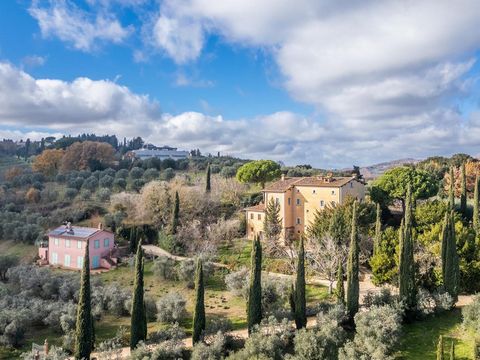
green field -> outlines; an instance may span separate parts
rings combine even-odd
[[[4,173],[10,168],[15,167],[27,168],[30,165],[22,159],[18,159],[17,157],[13,156],[4,156],[0,155],[0,179],[4,179],[3,178]]]
[[[438,315],[430,317],[428,319],[405,325],[403,329],[402,342],[398,358],[412,360],[436,360],[436,349],[439,336],[443,334],[445,343],[445,359],[450,359],[450,350],[451,342],[455,341],[455,359],[460,360],[473,359],[473,342],[471,338],[461,327],[462,318],[460,309],[454,309],[454,310]]]

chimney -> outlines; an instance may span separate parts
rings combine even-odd
[[[285,181],[285,174],[282,173],[281,178],[282,181]]]
[[[98,223],[98,228],[99,230],[103,230],[103,225],[100,221],[100,223]]]

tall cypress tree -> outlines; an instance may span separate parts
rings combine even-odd
[[[450,356],[450,360],[455,360],[455,343],[453,339],[452,340],[451,345]]]
[[[306,287],[305,274],[305,262],[304,241],[303,237],[301,237],[298,254],[297,267],[296,281],[295,290],[295,312],[294,314],[296,327],[299,329],[306,327],[307,322],[306,313],[306,293],[305,285]]]
[[[208,194],[211,190],[211,171],[210,164],[207,165],[206,176],[206,185],[205,189]]]
[[[381,209],[380,204],[377,204],[376,213],[375,235],[374,240],[374,244],[373,253],[374,255],[378,254],[380,247],[382,234],[381,229]]]
[[[336,291],[335,290],[337,301],[337,303],[341,304],[345,304],[345,291],[343,277],[344,279],[343,265],[341,260],[340,259],[337,272]]]
[[[453,167],[450,167],[449,173],[450,177],[449,194],[449,208],[453,210],[455,209],[455,197],[454,188],[455,184],[454,173]]]
[[[147,336],[147,325],[146,312],[144,300],[143,255],[141,239],[138,244],[135,262],[135,276],[133,294],[131,313],[131,325],[130,348],[134,349],[140,341],[145,341]]]
[[[403,228],[402,240],[400,246],[399,286],[399,292],[400,298],[405,304],[407,317],[409,318],[416,306],[415,266],[414,262],[412,225],[413,221],[413,202],[411,188],[409,184],[407,191],[405,213]]]
[[[444,345],[443,336],[441,335],[440,334],[439,339],[437,345],[437,350],[436,359],[439,360],[444,360]]]
[[[87,240],[86,244],[81,277],[81,286],[79,296],[79,301],[77,307],[77,313],[75,337],[74,358],[77,360],[86,359],[90,359],[90,355],[94,344],[93,319],[91,312],[91,300],[90,277],[89,252],[89,244]]]
[[[442,223],[441,242],[441,256],[442,274],[442,278],[445,279],[445,270],[447,251],[447,247],[450,240],[449,241],[450,231],[450,219],[451,221],[450,213],[447,211],[444,216],[443,225]]]
[[[249,294],[247,306],[247,321],[249,334],[251,333],[255,325],[260,324],[262,317],[262,305],[261,300],[262,300],[261,277],[262,255],[262,249],[260,240],[257,236],[253,243],[251,259],[251,266],[250,277]]]
[[[480,217],[479,210],[479,178],[477,173],[475,180],[474,193],[473,203],[474,201],[473,208],[473,224],[474,228],[477,233],[477,237],[479,234],[480,226],[480,220],[479,215]]]
[[[356,200],[353,204],[351,228],[351,237],[347,267],[347,284],[346,307],[350,320],[352,321],[359,308],[359,246],[358,241],[357,218],[357,204]]]
[[[172,234],[176,234],[179,223],[179,214],[180,202],[178,192],[177,190],[175,193],[175,199],[172,217],[171,232]]]
[[[206,324],[205,308],[204,299],[204,287],[203,264],[200,258],[197,262],[195,283],[196,295],[196,300],[194,312],[193,323],[192,340],[194,344],[201,340],[202,334],[204,332]]]
[[[467,209],[467,195],[466,178],[465,167],[465,163],[462,163],[461,168],[461,184],[460,205],[460,211],[462,215],[462,216],[466,217]]]
[[[129,240],[129,250],[130,254],[131,254],[135,253],[136,249],[136,242],[135,238],[136,234],[136,229],[135,227],[131,227],[130,229]]]
[[[455,214],[453,211],[446,217],[446,221],[444,225],[444,230],[442,236],[442,269],[443,281],[445,289],[452,297],[455,301],[458,299],[459,277],[460,270],[459,269],[459,258],[456,245],[455,226]]]

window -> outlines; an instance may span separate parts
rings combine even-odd
[[[350,182],[350,188],[353,188],[353,182]]]
[[[323,207],[324,207],[324,200],[321,200],[320,202],[320,206]]]
[[[258,214],[257,219],[260,220],[261,220],[261,214]]]
[[[54,252],[52,252],[52,258],[51,263],[53,264],[57,264],[58,262],[58,254]]]
[[[292,199],[288,198],[288,203],[289,207],[291,204],[291,200]]]
[[[83,264],[83,256],[77,256],[77,268],[82,268]]]
[[[299,218],[297,218],[297,224],[301,224],[301,219]]]
[[[104,247],[109,247],[109,245],[110,239],[106,238],[105,240],[104,238]]]
[[[335,190],[332,190],[331,194],[334,195],[335,195]]]
[[[254,220],[252,219],[254,219],[254,215],[252,212],[250,215],[250,219]]]
[[[70,241],[71,240],[67,239],[65,241],[65,247],[70,248]]]
[[[65,254],[64,259],[64,266],[70,267],[70,261],[71,259],[69,254]]]
[[[254,228],[252,227],[250,229],[252,233],[254,230]]]
[[[59,239],[58,238],[54,238],[54,242],[55,246],[59,246]]]
[[[79,240],[77,240],[77,249],[81,249],[82,247],[82,242]]]
[[[98,240],[94,240],[94,248],[98,249],[99,247],[100,249],[100,241]]]
[[[312,191],[313,194],[316,194],[316,190],[314,188]]]
[[[300,190],[299,189],[295,190],[298,192],[296,193],[300,193]]]

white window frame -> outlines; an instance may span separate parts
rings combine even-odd
[[[59,246],[59,238],[54,238],[53,241],[54,239],[54,244],[55,246]]]
[[[71,239],[65,239],[65,246],[66,248],[70,248],[71,247],[70,240]]]
[[[77,256],[77,268],[79,268],[79,269],[83,267],[83,256]]]
[[[68,267],[72,266],[71,265],[71,258],[70,254],[65,254],[64,257],[64,265]]]
[[[81,240],[77,240],[77,249],[82,249],[82,241]]]

